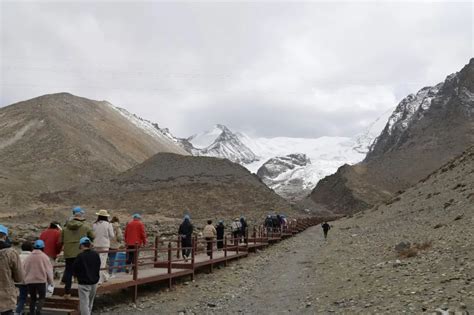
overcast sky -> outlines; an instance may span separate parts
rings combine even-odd
[[[176,135],[184,137],[208,129],[218,123],[259,136],[316,137],[326,135],[351,136],[399,102],[403,97],[425,86],[441,82],[448,74],[458,71],[473,55],[473,5],[471,1],[459,2],[313,2],[305,3],[283,2],[181,2],[177,3],[124,1],[76,2],[46,2],[2,1],[0,5],[1,15],[1,74],[0,107],[45,94],[65,91],[81,96],[110,102],[171,129]]]

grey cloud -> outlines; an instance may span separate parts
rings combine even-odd
[[[235,129],[252,131],[255,135],[314,137],[325,135],[350,135],[356,133],[407,94],[443,80],[445,76],[460,69],[472,55],[473,4],[469,2],[381,2],[324,2],[302,3],[278,2],[245,3],[231,2],[91,2],[45,3],[1,1],[1,75],[0,106],[44,94],[65,91],[96,99],[105,99],[167,127],[180,136],[187,136],[207,128],[216,123],[224,123]]]

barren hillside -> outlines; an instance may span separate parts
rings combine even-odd
[[[181,218],[184,213],[192,213],[194,219],[219,218],[229,219],[241,215],[260,220],[271,210],[289,214],[294,213],[287,202],[263,184],[258,178],[243,167],[224,159],[208,157],[197,157],[160,153],[141,164],[109,180],[96,181],[68,191],[46,194],[41,195],[41,201],[50,206],[54,207],[76,203],[92,208],[103,208],[133,212],[139,211],[149,214],[158,214],[168,217]]]
[[[63,189],[99,178],[115,175],[140,163],[159,152],[171,152],[181,154],[187,154],[183,149],[166,137],[154,137],[128,119],[109,103],[90,100],[64,93],[43,96],[8,106],[0,109],[0,211],[29,207],[32,199],[38,193]]]

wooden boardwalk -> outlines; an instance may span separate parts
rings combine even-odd
[[[120,272],[98,287],[97,294],[103,294],[110,293],[118,290],[130,288],[132,292],[132,299],[135,303],[138,296],[138,286],[146,284],[164,282],[171,288],[174,279],[186,277],[194,278],[194,273],[200,269],[208,269],[211,273],[216,265],[222,264],[226,266],[228,262],[248,256],[250,252],[255,252],[294,235],[313,225],[319,224],[320,220],[312,218],[295,220],[283,231],[279,229],[268,230],[262,227],[256,227],[242,239],[234,239],[227,235],[223,242],[223,249],[216,250],[216,240],[212,241],[212,250],[207,252],[208,241],[194,237],[190,248],[184,248],[192,251],[188,260],[181,257],[181,243],[179,239],[173,240],[160,240],[157,236],[152,247],[140,248],[133,250],[116,250],[117,253],[135,252],[135,259],[131,264],[113,268],[131,270],[130,273]],[[77,297],[77,284],[73,283],[72,290],[72,299],[63,299],[64,287],[58,281],[55,285],[54,295],[46,300],[44,313],[79,314],[79,301]],[[64,269],[63,265],[57,265],[54,269]]]

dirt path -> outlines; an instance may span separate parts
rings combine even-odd
[[[118,305],[112,308],[106,307],[101,314],[128,314],[138,310],[148,314],[159,312],[165,314],[184,314],[230,313],[261,314],[276,313],[313,312],[314,298],[308,292],[313,291],[317,283],[312,265],[319,247],[327,245],[322,238],[321,227],[312,227],[302,233],[239,261],[232,263],[226,268],[218,269],[212,274],[198,273],[195,282],[186,282],[177,286],[170,292],[165,291],[157,292],[145,292],[139,300],[136,306],[130,306]]]

